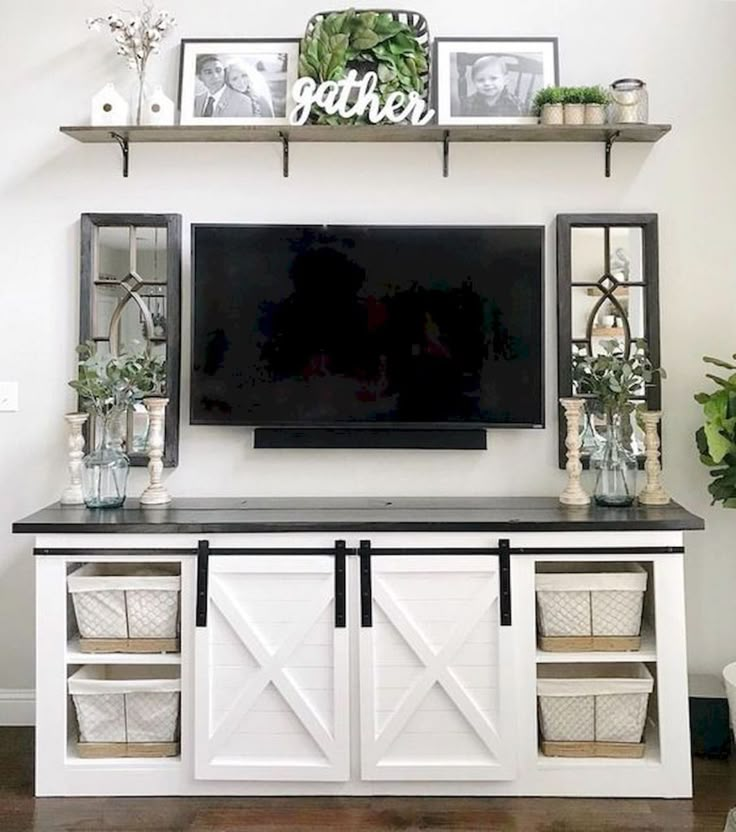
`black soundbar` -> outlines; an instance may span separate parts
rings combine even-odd
[[[468,450],[487,450],[486,429],[421,429],[377,428],[258,428],[254,432],[254,445],[256,449],[298,448],[387,449]]]

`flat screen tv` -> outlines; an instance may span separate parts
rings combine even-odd
[[[191,420],[193,424],[226,424],[262,427],[542,427],[544,422],[543,227],[192,225],[193,309]]]

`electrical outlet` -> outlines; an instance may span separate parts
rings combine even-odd
[[[7,412],[14,412],[19,410],[19,386],[17,382],[0,382],[0,411]]]

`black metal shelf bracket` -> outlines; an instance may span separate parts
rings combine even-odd
[[[617,130],[607,135],[605,145],[605,178],[611,178],[611,153],[613,145],[620,137],[621,133]]]
[[[443,178],[448,178],[449,174],[449,165],[450,143],[450,130],[445,130],[443,134]]]
[[[128,178],[129,168],[129,142],[128,138],[114,131],[109,134],[118,144],[121,150],[122,158],[122,174],[124,178]]]
[[[279,131],[279,135],[282,145],[283,169],[283,178],[289,178],[289,139],[288,134],[282,131]]]

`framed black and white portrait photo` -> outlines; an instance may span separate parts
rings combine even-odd
[[[533,111],[534,95],[544,87],[559,84],[557,38],[437,38],[435,42],[435,99],[439,124],[516,124],[537,123],[537,118]]]
[[[181,45],[179,96],[180,125],[207,124],[235,125],[256,124],[286,124],[293,105],[291,91],[298,74],[299,39],[247,39],[229,40],[183,39]]]

